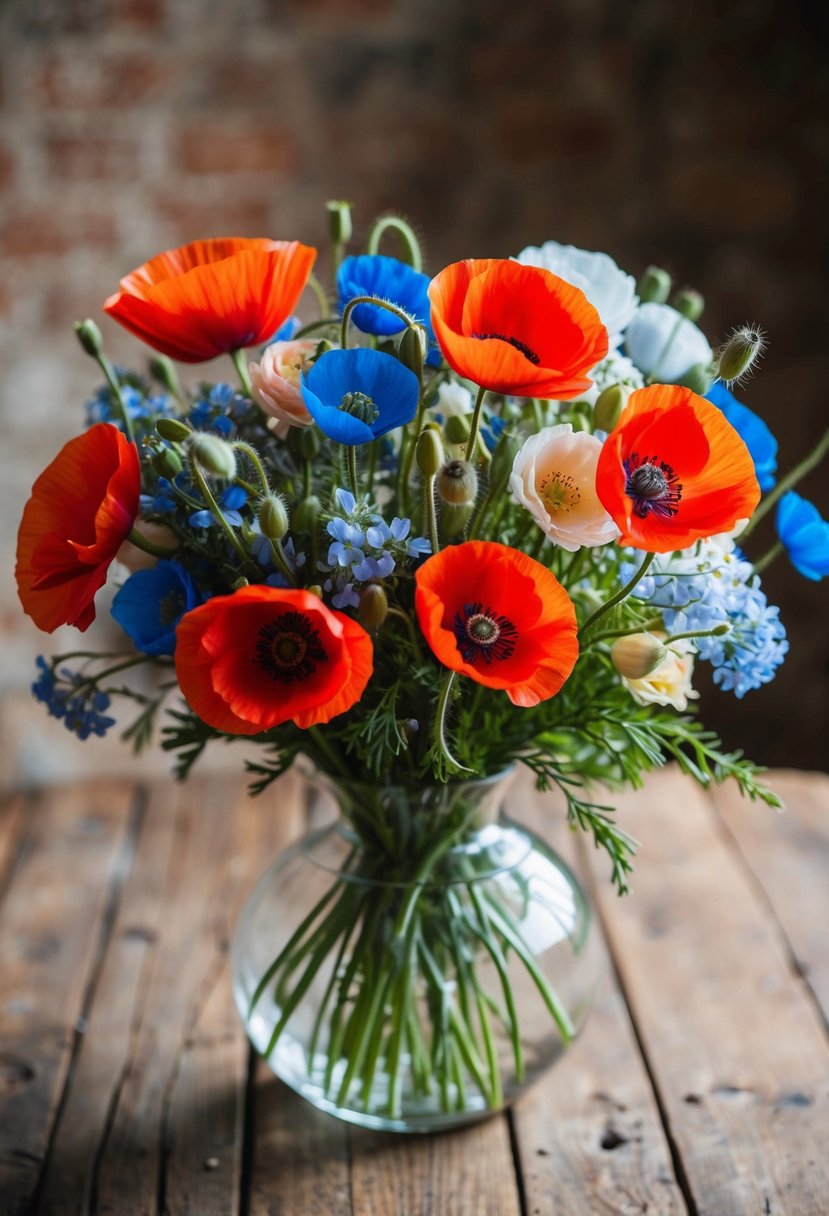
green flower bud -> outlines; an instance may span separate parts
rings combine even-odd
[[[240,576],[232,583],[231,588],[234,591],[241,589],[249,585],[249,581],[245,576]]]
[[[454,460],[444,464],[440,469],[437,476],[437,486],[438,494],[444,502],[454,506],[464,506],[473,505],[477,496],[478,486],[478,476],[472,464],[464,460]]]
[[[428,344],[428,336],[424,328],[419,325],[415,327],[407,326],[400,340],[398,348],[398,359],[420,379],[423,371],[423,366]]]
[[[314,460],[320,449],[320,439],[317,427],[291,427],[288,437],[288,443],[291,450],[297,457],[303,460]]]
[[[281,540],[287,532],[289,524],[287,508],[281,496],[277,495],[269,495],[262,500],[258,510],[258,521],[262,534],[269,539],[274,541]]]
[[[637,293],[641,302],[647,302],[666,303],[670,293],[672,283],[671,276],[664,269],[651,265],[644,272],[637,285]]]
[[[506,430],[502,435],[495,449],[490,470],[490,490],[495,493],[505,488],[513,467],[515,458],[522,445],[518,437]]]
[[[231,480],[236,476],[237,468],[236,457],[233,447],[219,436],[203,432],[192,433],[188,442],[188,450],[192,459],[202,472],[226,480]]]
[[[597,429],[609,432],[614,429],[625,406],[630,390],[619,384],[614,384],[609,386],[601,392],[595,404],[593,414],[594,425]]]
[[[353,232],[351,212],[353,204],[342,200],[330,200],[326,203],[329,219],[329,229],[331,241],[335,244],[347,244],[351,239]]]
[[[744,377],[763,354],[766,344],[763,332],[755,327],[743,326],[737,329],[720,349],[717,358],[717,375],[728,384],[734,383]]]
[[[173,480],[182,469],[182,461],[177,450],[173,448],[166,447],[154,452],[150,461],[152,468],[160,476]]]
[[[167,356],[159,354],[150,359],[149,366],[150,374],[160,385],[175,396],[181,395],[181,386],[175,368],[172,362]]]
[[[384,622],[388,614],[388,602],[385,591],[377,584],[370,583],[365,586],[360,593],[358,611],[358,621],[370,632],[375,632]]]
[[[448,540],[454,539],[462,534],[472,514],[473,506],[459,506],[445,505],[441,511],[440,524],[441,535]]]
[[[677,292],[672,301],[673,308],[694,323],[698,320],[704,311],[705,301],[701,294],[694,289],[684,288]]]
[[[101,354],[103,345],[102,336],[97,324],[90,318],[75,323],[75,332],[84,351],[92,357],[97,357]]]
[[[317,496],[311,495],[302,500],[295,509],[293,515],[293,523],[296,530],[308,533],[313,532],[317,526],[321,510],[321,502]]]
[[[307,587],[306,590],[317,598],[322,599],[323,597],[323,591],[321,586],[317,584],[314,584]]]
[[[416,458],[418,467],[423,477],[432,477],[436,475],[444,462],[445,456],[441,439],[438,433],[433,428],[427,428],[422,431],[418,439],[416,449]]]
[[[697,364],[692,366],[678,382],[682,386],[686,387],[701,396],[705,395],[710,388],[713,379],[710,367],[705,364]]]
[[[455,445],[465,445],[469,439],[470,429],[470,420],[469,416],[463,415],[450,415],[446,420],[443,429],[447,443]]]
[[[161,437],[171,442],[182,442],[188,439],[193,433],[189,425],[178,419],[174,418],[159,418],[156,423],[156,430]]]
[[[667,649],[660,640],[648,633],[637,633],[618,638],[611,647],[611,660],[618,673],[626,679],[643,679],[664,661],[667,654]]]

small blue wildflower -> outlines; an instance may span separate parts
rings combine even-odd
[[[813,581],[818,581],[829,573],[829,522],[824,520],[816,506],[793,491],[788,491],[781,499],[777,507],[775,521],[776,531],[785,548],[792,563],[803,576]]]
[[[139,652],[155,655],[173,654],[175,647],[175,629],[182,616],[203,601],[191,575],[175,561],[161,560],[153,568],[137,571],[130,576],[115,596],[111,608],[112,616],[131,639]]]
[[[327,532],[333,539],[333,543],[329,546],[327,559],[330,565],[346,567],[363,560],[364,556],[363,547],[366,538],[364,532],[355,525],[347,522],[339,517],[335,517],[327,525]]]
[[[63,667],[58,674],[43,656],[37,656],[36,663],[40,674],[31,686],[34,697],[46,706],[50,715],[64,722],[65,727],[84,741],[91,733],[102,737],[109,728],[115,724],[115,719],[104,715],[110,704],[110,697],[92,684],[88,685],[81,675]]]
[[[355,590],[352,582],[346,582],[332,598],[332,603],[334,607],[340,610],[348,607],[359,608],[359,596]]]
[[[328,351],[316,361],[308,372],[301,375],[300,387],[305,405],[319,427],[332,440],[351,446],[364,444],[410,422],[416,414],[420,388],[417,377],[393,356],[368,348]]]
[[[726,419],[742,438],[753,460],[760,489],[765,493],[775,487],[778,443],[765,421],[749,408],[737,400],[720,380],[711,386],[705,398],[720,408]]]
[[[121,399],[133,426],[133,431],[140,437],[148,434],[154,429],[156,418],[175,416],[177,411],[173,400],[164,393],[148,393],[146,385],[141,378],[131,372],[121,368],[116,370],[121,390]],[[86,406],[86,425],[91,426],[100,422],[108,422],[123,428],[121,410],[111,389],[107,384],[99,388]]]
[[[198,529],[206,529],[216,525],[217,522],[211,511],[207,509],[199,509],[191,514],[188,518],[188,523],[190,527]]]
[[[281,326],[266,345],[276,342],[291,341],[302,326],[302,322],[300,316],[290,316]]]

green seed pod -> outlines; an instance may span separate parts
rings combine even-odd
[[[385,592],[381,586],[377,584],[370,583],[363,588],[360,594],[358,613],[358,618],[363,627],[370,632],[374,632],[382,626],[388,614],[388,601]]]
[[[434,429],[428,428],[422,431],[418,439],[416,447],[416,459],[419,470],[424,477],[434,477],[442,466],[445,456],[440,436]]]
[[[470,417],[465,415],[450,415],[446,420],[444,424],[443,430],[447,443],[454,445],[465,445],[469,439],[470,431]]]
[[[428,337],[424,328],[420,325],[413,327],[407,325],[399,343],[397,355],[400,361],[420,379],[422,378],[423,368],[428,342]]]
[[[300,532],[311,533],[317,526],[321,510],[321,502],[317,496],[311,495],[300,501],[293,513],[293,520],[294,528]]]
[[[282,540],[288,530],[289,524],[287,508],[281,496],[272,494],[263,499],[258,509],[258,521],[262,534],[272,541]]]
[[[719,351],[717,358],[717,375],[728,384],[734,383],[746,375],[761,356],[765,348],[765,337],[759,329],[743,325],[735,331]]]
[[[303,460],[314,460],[320,449],[320,439],[318,429],[314,426],[309,427],[291,427],[288,437],[288,443],[292,452],[299,458]]]
[[[611,648],[611,660],[618,673],[627,679],[642,679],[656,669],[664,660],[667,654],[667,649],[660,640],[648,633],[636,633],[616,639]]]
[[[601,392],[594,406],[593,419],[596,428],[607,432],[611,432],[616,425],[627,400],[630,390],[619,384],[614,384],[609,386]]]
[[[353,204],[342,200],[330,200],[326,203],[329,219],[329,231],[331,240],[334,244],[341,245],[349,242],[353,233],[351,211]]]
[[[692,322],[696,322],[703,313],[705,304],[703,296],[694,289],[684,288],[677,292],[672,301],[672,305],[675,309]]]
[[[454,506],[446,504],[442,509],[440,519],[440,531],[442,536],[448,540],[454,539],[462,534],[472,514],[473,506]]]
[[[150,462],[153,469],[160,476],[173,480],[182,470],[182,461],[177,450],[168,446],[153,453]]]
[[[180,443],[188,439],[194,433],[189,425],[178,419],[174,418],[159,418],[156,423],[156,430],[159,435],[170,442]]]
[[[637,285],[637,293],[641,302],[647,302],[666,303],[670,293],[672,283],[671,276],[664,269],[651,265],[644,272]]]
[[[103,346],[101,333],[96,323],[88,318],[75,323],[75,332],[84,351],[92,357],[100,356]]]
[[[444,502],[456,506],[474,505],[478,489],[478,478],[474,465],[464,460],[455,460],[445,463],[440,469],[437,476],[437,486],[438,494]]]
[[[218,436],[203,432],[192,433],[188,442],[188,450],[191,457],[201,471],[221,479],[232,480],[236,475],[237,468],[236,457],[233,447]]]

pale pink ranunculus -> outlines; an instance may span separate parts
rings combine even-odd
[[[300,374],[309,369],[311,356],[317,348],[317,342],[310,340],[272,342],[264,351],[260,363],[249,363],[249,370],[253,397],[265,413],[276,420],[277,425],[272,428],[281,438],[286,435],[290,427],[307,427],[313,425],[313,420],[304,403],[300,388]]]

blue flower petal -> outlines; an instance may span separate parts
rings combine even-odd
[[[372,349],[358,348],[349,350],[333,350],[322,355],[308,372],[301,376],[301,390],[306,407],[322,430],[331,438],[344,444],[355,445],[363,444],[411,421],[417,410],[419,387],[418,378],[395,357]],[[357,392],[362,393],[374,402],[379,412],[377,419],[369,425],[340,408],[345,395]]]
[[[817,581],[829,574],[829,522],[823,520],[816,506],[793,491],[789,491],[782,498],[777,508],[775,522],[778,535],[785,547],[792,563],[803,576],[813,581]]]
[[[721,381],[713,383],[706,396],[707,400],[718,406],[745,443],[753,460],[760,489],[765,493],[774,487],[776,479],[778,444],[767,424],[753,411],[735,398]]]
[[[201,602],[201,596],[190,574],[176,562],[160,561],[154,568],[134,572],[115,595],[111,608],[112,616],[131,639],[137,650],[147,654],[173,654],[175,647],[175,628],[182,616]]]

